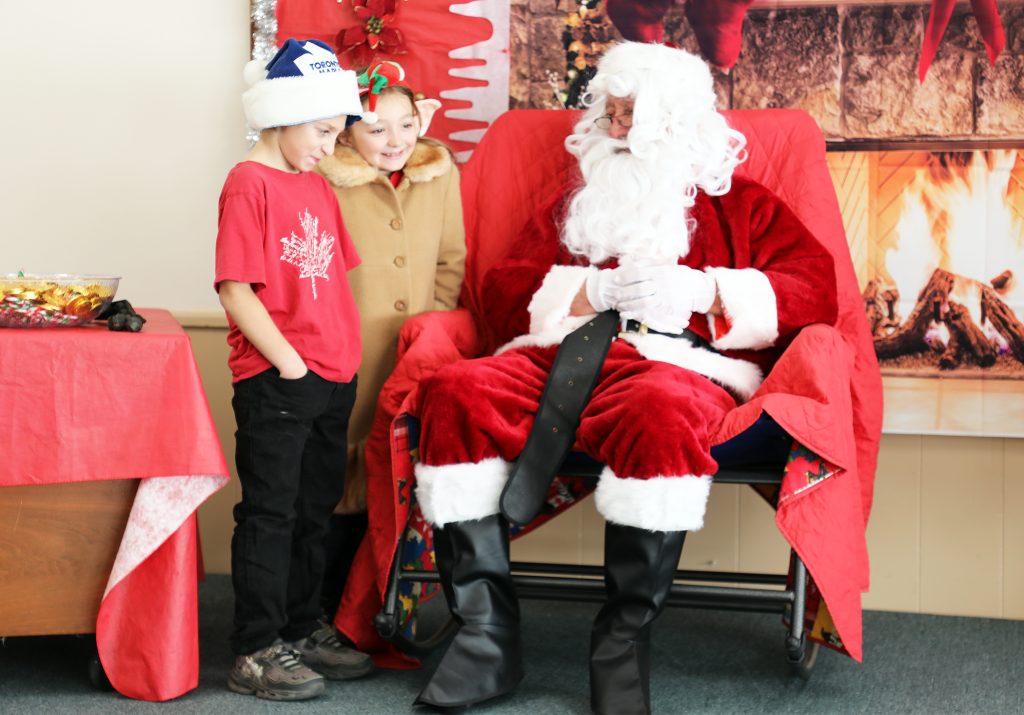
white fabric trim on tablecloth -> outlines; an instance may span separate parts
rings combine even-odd
[[[107,596],[113,588],[164,543],[206,499],[221,488],[229,479],[223,475],[191,475],[183,476],[152,477],[141,479],[113,567],[103,597]]]

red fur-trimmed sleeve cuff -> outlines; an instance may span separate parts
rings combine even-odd
[[[710,267],[704,270],[715,278],[723,311],[721,316],[707,315],[712,338],[712,346],[721,350],[762,349],[772,346],[779,336],[779,325],[776,294],[767,276],[761,271],[751,268],[742,269],[714,268]]]
[[[598,269],[591,266],[570,266],[554,265],[549,271],[531,301],[528,308],[530,315],[530,333],[537,334],[556,328],[568,317],[572,303],[587,279],[588,275]]]
[[[530,331],[528,335],[520,336],[499,348],[498,354],[509,349],[530,346],[547,346],[560,343],[565,336],[591,319],[592,315],[571,316],[570,311],[573,301],[591,272],[597,271],[596,267],[553,265],[545,276],[541,285],[534,294],[528,307],[530,319]]]

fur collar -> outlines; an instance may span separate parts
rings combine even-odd
[[[370,183],[383,174],[367,162],[352,148],[346,145],[339,144],[332,156],[325,157],[316,168],[334,187],[349,188]],[[420,138],[404,169],[404,176],[414,183],[428,182],[445,174],[452,168],[452,155],[445,145],[432,139]]]

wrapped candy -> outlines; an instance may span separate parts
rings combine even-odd
[[[119,281],[118,277],[57,275],[53,276],[28,276],[20,275],[0,276],[0,327],[67,327],[81,325],[91,320],[112,301]]]

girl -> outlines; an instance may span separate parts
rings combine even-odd
[[[349,467],[345,495],[335,515],[328,539],[328,561],[322,599],[329,618],[337,608],[350,562],[366,528],[366,467],[364,451],[380,389],[394,367],[398,332],[407,317],[429,310],[449,310],[456,307],[463,277],[465,246],[458,172],[449,149],[439,142],[422,137],[440,101],[416,99],[410,88],[397,84],[405,73],[395,62],[382,62],[372,66],[359,77],[364,115],[341,134],[334,154],[322,160],[318,168],[334,188],[346,225],[363,263],[349,274],[361,320],[363,349],[357,397],[349,428]]]

